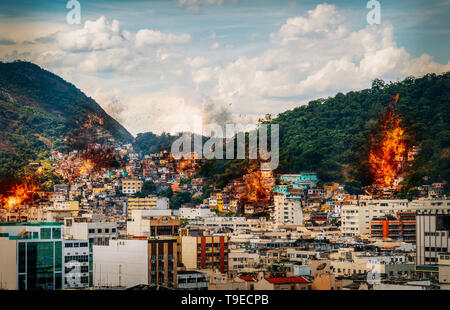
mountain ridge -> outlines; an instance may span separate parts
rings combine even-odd
[[[50,150],[59,150],[63,151],[86,148],[90,143],[109,141],[113,140],[123,143],[130,143],[135,139],[122,125],[104,111],[102,107],[91,98],[87,96],[74,85],[33,63],[22,61],[7,62],[0,62],[0,130],[2,134],[0,138],[0,179],[11,179],[20,178],[21,169],[30,161],[45,158]]]

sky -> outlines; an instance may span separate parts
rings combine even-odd
[[[387,81],[397,81],[412,75],[418,77],[428,73],[442,73],[450,70],[450,0],[410,1],[379,0],[381,19],[379,24],[369,24],[366,17],[372,9],[366,7],[368,1],[362,0],[319,1],[305,0],[188,0],[120,1],[80,0],[81,24],[68,24],[66,15],[72,10],[65,7],[69,1],[60,0],[42,1],[23,0],[7,1],[0,0],[0,61],[12,61],[18,59],[31,61],[69,81],[95,100],[134,135],[141,132],[176,132],[182,130],[195,130],[195,120],[208,123],[253,125],[266,114],[274,115],[307,103],[311,100],[370,87],[374,78],[381,78]]]

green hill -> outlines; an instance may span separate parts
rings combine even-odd
[[[380,80],[374,80],[372,88],[359,91],[353,91],[346,94],[339,93],[331,98],[314,100],[305,105],[280,114],[272,123],[279,123],[280,133],[280,161],[278,173],[297,173],[303,171],[317,171],[321,180],[325,182],[337,181],[344,183],[351,192],[360,192],[362,187],[370,183],[367,166],[369,147],[369,137],[374,131],[382,113],[395,94],[399,93],[399,99],[396,111],[402,118],[409,145],[418,145],[422,149],[407,172],[405,181],[406,189],[419,185],[437,182],[448,182],[450,174],[450,129],[449,125],[450,113],[450,73],[440,75],[430,74],[420,78],[410,77],[402,81],[386,84]],[[207,174],[211,171],[215,172],[215,185],[224,186],[235,175],[233,167],[242,165],[243,161],[235,160],[213,164],[210,160],[201,174]],[[449,193],[449,188],[447,183],[445,192]]]
[[[73,85],[34,64],[27,62],[17,61],[10,63],[0,63],[0,182],[20,177],[23,168],[31,161],[42,159],[48,156],[50,150],[61,150],[82,149],[92,142],[101,142],[112,139],[122,142],[133,142],[133,136],[115,120],[106,113],[94,100],[88,97]]]

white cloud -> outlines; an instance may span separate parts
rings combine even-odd
[[[214,71],[214,75],[217,81],[209,96],[218,99],[225,100],[226,98],[241,103],[241,110],[247,112],[258,111],[264,113],[284,110],[318,97],[325,97],[339,92],[370,87],[371,81],[376,78],[382,78],[388,80],[397,80],[409,75],[420,75],[431,72],[441,73],[450,70],[450,64],[442,65],[436,63],[426,54],[415,60],[403,47],[398,47],[393,38],[393,26],[386,22],[381,25],[368,26],[357,31],[349,31],[350,27],[346,25],[344,16],[332,5],[323,4],[301,16],[287,19],[286,23],[270,36],[275,46],[252,58],[242,57]],[[208,69],[203,68],[196,73],[206,77],[195,81],[205,82]],[[214,76],[210,74],[209,80]]]
[[[271,35],[275,39],[280,38],[284,44],[292,40],[298,40],[302,37],[311,35],[314,36],[324,35],[328,37],[337,35],[340,36],[344,35],[347,31],[342,22],[344,18],[336,12],[334,5],[320,4],[313,10],[309,10],[306,16],[290,17],[277,33]]]
[[[64,50],[73,52],[90,51],[110,49],[121,46],[126,43],[126,39],[120,34],[120,25],[118,21],[114,19],[110,24],[104,16],[103,16],[95,21],[86,21],[84,27],[80,29],[72,31],[60,31],[49,37],[55,40],[59,47]]]
[[[142,29],[137,32],[136,37],[136,46],[140,47],[148,45],[167,44],[177,44],[186,43],[191,40],[191,36],[188,34],[182,34],[178,35],[172,34],[165,34],[157,30]]]
[[[116,20],[110,22],[103,16],[94,21],[86,21],[83,27],[75,29],[65,29],[39,38],[35,40],[40,47],[45,46],[44,51],[35,51],[32,61],[36,61],[40,64],[50,69],[64,71],[65,68],[71,68],[83,73],[122,72],[128,73],[132,72],[133,75],[145,74],[149,78],[158,78],[174,75],[180,76],[181,68],[184,63],[184,51],[176,48],[177,45],[186,43],[191,40],[190,34],[184,33],[178,34],[161,32],[160,30],[141,29],[134,33],[121,29],[120,23]],[[147,75],[150,70],[152,75]]]
[[[37,41],[27,33],[27,39],[36,43],[21,47],[19,53],[15,45],[2,49],[2,58],[9,59],[25,58],[41,65],[75,84],[96,100],[134,134],[150,130],[156,132],[168,131],[175,125],[189,126],[194,116],[200,116],[209,121],[223,122],[231,120],[243,123],[253,122],[266,113],[276,114],[319,97],[325,97],[341,92],[369,87],[373,79],[397,80],[410,75],[418,76],[431,72],[439,73],[450,70],[450,62],[444,65],[438,64],[426,53],[416,59],[394,41],[394,27],[386,22],[353,31],[341,13],[335,6],[322,4],[300,16],[290,18],[270,35],[271,43],[270,47],[251,57],[243,55],[230,61],[209,57],[207,53],[217,54],[229,52],[227,44],[222,51],[218,42],[213,43],[214,52],[206,48],[198,56],[192,48],[193,39],[189,33],[170,33],[155,29],[139,29],[134,32],[121,29],[120,22],[102,17],[94,21],[88,21],[81,28],[61,27],[59,31],[50,35],[48,31],[41,31],[41,39]],[[208,47],[215,35],[204,39]],[[184,4],[198,4],[201,2],[185,0]]]

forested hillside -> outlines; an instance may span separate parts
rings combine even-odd
[[[380,80],[375,80],[371,88],[360,91],[352,91],[346,94],[339,93],[331,98],[314,100],[305,105],[280,114],[272,123],[278,123],[280,130],[280,161],[278,173],[297,173],[303,171],[317,171],[321,180],[325,182],[338,181],[346,184],[350,191],[361,192],[362,187],[371,183],[367,165],[369,148],[368,144],[369,138],[390,101],[398,92],[399,96],[396,112],[402,119],[402,125],[405,130],[409,146],[420,146],[421,150],[411,167],[407,169],[407,175],[404,182],[406,190],[418,185],[436,182],[448,182],[450,174],[450,125],[450,72],[442,75],[429,74],[420,78],[411,77],[399,82],[386,84]],[[230,178],[237,176],[232,167],[243,165],[241,160],[222,162],[208,162],[201,174],[210,175],[213,170],[216,185],[224,186]],[[243,174],[246,169],[239,169]],[[445,190],[448,194],[448,183]]]
[[[90,142],[100,142],[105,139],[113,138],[121,142],[132,142],[133,138],[129,132],[110,116],[92,99],[88,97],[73,85],[65,81],[52,73],[42,69],[38,66],[28,62],[17,61],[10,63],[0,63],[0,182],[21,177],[22,169],[31,162],[47,157],[51,150],[59,150],[82,149]]]

